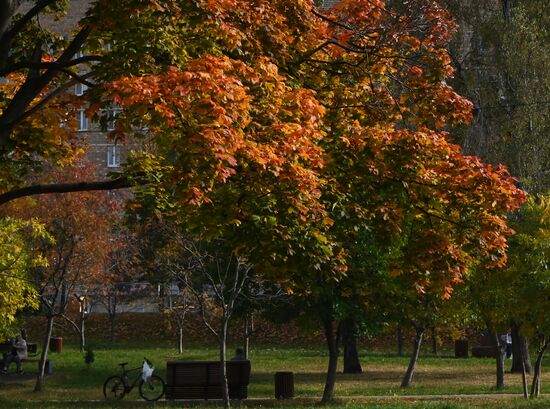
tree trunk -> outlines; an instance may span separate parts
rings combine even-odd
[[[253,315],[247,313],[244,318],[244,322],[243,343],[243,350],[244,356],[247,360],[249,356],[250,337],[254,329]]]
[[[431,329],[431,333],[432,349],[432,353],[435,355],[439,354],[438,353],[438,348],[437,341],[436,330],[435,326],[432,326]]]
[[[178,348],[179,354],[182,354],[183,352],[183,328],[180,324],[179,327]]]
[[[110,334],[111,342],[114,343],[116,342],[117,316],[118,310],[117,312],[118,306],[118,293],[115,286],[115,290],[112,293],[108,295],[108,312],[110,323]]]
[[[545,341],[544,343],[538,352],[534,370],[534,374],[532,382],[531,393],[531,398],[536,398],[540,396],[540,386],[541,380],[540,382],[541,374],[542,362],[545,351],[550,341]]]
[[[494,333],[489,330],[490,337],[494,347],[496,351],[496,389],[499,390],[503,389],[505,385],[504,380],[504,372],[505,374],[504,365],[506,353],[506,347],[505,343],[501,342],[499,338],[498,334]]]
[[[511,18],[512,0],[502,0],[503,14],[505,21],[509,21]]]
[[[401,385],[402,387],[406,387],[410,386],[418,358],[421,344],[424,332],[424,325],[415,326],[416,335],[414,341],[413,350],[409,364]]]
[[[230,409],[230,402],[228,384],[227,376],[226,357],[226,345],[227,339],[228,323],[225,319],[222,325],[222,329],[220,335],[220,372],[222,391],[222,397],[224,404],[225,409]]]
[[[54,316],[47,316],[47,327],[42,350],[41,357],[39,364],[39,369],[35,386],[34,391],[39,392],[43,391],[44,387],[45,370],[46,362],[48,355],[49,345],[52,333],[54,321]]]
[[[116,319],[116,313],[109,314],[110,324],[110,334],[111,342],[114,343],[116,342],[116,328],[117,324]]]
[[[343,373],[352,374],[362,373],[362,369],[358,354],[356,338],[356,327],[354,319],[348,319],[341,322],[341,330],[342,342],[344,350],[343,355],[344,366]]]
[[[403,356],[404,354],[404,343],[402,331],[401,326],[399,323],[397,326],[397,338],[398,354],[399,356]]]
[[[80,352],[84,352],[85,350],[85,338],[84,327],[84,323],[82,323],[81,326],[81,331],[79,334],[79,340],[80,348]]]
[[[524,363],[523,356],[521,360],[522,370],[522,383],[523,395],[525,399],[529,399],[528,392],[528,388],[526,376],[526,369]]]
[[[511,330],[512,340],[512,362],[511,373],[521,373],[524,367],[527,373],[531,374],[533,370],[530,358],[529,350],[528,345],[528,341],[526,337],[520,335],[517,325],[512,324]]]
[[[18,3],[16,0],[0,0],[0,38],[7,30],[12,17]],[[0,64],[0,66],[3,65],[3,60]]]
[[[333,324],[330,318],[325,318],[323,321],[324,330],[329,352],[329,360],[324,391],[321,402],[324,403],[331,401],[333,397],[335,383],[336,381],[336,374],[338,358],[338,334],[334,336]]]

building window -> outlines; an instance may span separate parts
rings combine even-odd
[[[107,113],[107,131],[111,131],[115,130],[116,116],[120,113],[120,109],[108,109],[106,113]]]
[[[84,94],[84,93],[88,88],[85,84],[77,83],[75,86],[75,94],[78,96],[80,96]]]
[[[89,124],[88,119],[86,116],[84,109],[78,109],[76,115],[78,126],[78,130],[81,131],[85,131],[89,129]]]
[[[107,166],[110,167],[120,167],[120,147],[116,145],[112,145],[107,147]]]

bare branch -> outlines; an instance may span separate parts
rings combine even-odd
[[[77,333],[80,333],[80,329],[78,325],[71,319],[65,314],[64,313],[60,315],[63,318],[74,328]]]

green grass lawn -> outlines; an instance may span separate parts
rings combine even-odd
[[[394,401],[383,400],[376,403],[376,396],[442,395],[463,394],[491,394],[496,392],[493,388],[495,380],[493,359],[458,359],[442,357],[421,357],[411,387],[405,389],[398,387],[409,359],[390,354],[368,353],[361,356],[364,373],[359,375],[338,375],[335,396],[342,401],[333,407],[351,409],[363,407],[368,400],[368,408],[446,408],[451,409],[495,407],[510,408],[550,408],[550,401],[529,402],[528,406],[521,400],[490,400],[434,402]],[[216,348],[188,347],[180,357],[175,349],[167,347],[148,348],[131,345],[120,345],[108,348],[99,346],[95,348],[95,361],[89,369],[85,366],[83,355],[72,345],[65,345],[62,353],[49,355],[53,362],[54,374],[47,378],[45,392],[33,393],[34,380],[20,383],[0,384],[0,408],[58,408],[114,407],[101,402],[74,405],[74,401],[102,401],[102,382],[110,374],[118,371],[117,362],[129,362],[131,367],[139,367],[145,355],[155,364],[157,374],[164,376],[166,361],[176,359],[192,360],[199,359],[217,360]],[[320,348],[291,348],[258,346],[251,350],[252,373],[248,396],[253,399],[243,406],[289,406],[270,399],[274,396],[274,372],[279,371],[293,371],[295,375],[295,387],[296,399],[290,406],[312,407],[322,393],[327,362],[326,351]],[[507,393],[521,393],[521,375],[506,373]],[[550,374],[543,377],[542,392],[549,392]],[[24,369],[29,372],[34,371],[37,363],[27,363]],[[137,387],[127,399],[132,400],[139,399]],[[136,407],[136,402],[129,402],[119,407]]]

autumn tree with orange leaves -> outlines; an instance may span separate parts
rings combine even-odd
[[[392,239],[400,239],[399,255],[386,265],[388,280],[396,277],[413,302],[423,303],[425,296],[448,298],[471,266],[481,262],[488,268],[502,266],[506,260],[507,212],[513,211],[525,198],[503,166],[488,166],[475,157],[465,157],[445,129],[471,120],[471,103],[454,92],[447,82],[454,74],[446,48],[455,27],[448,13],[434,0],[416,0],[393,8],[378,0],[342,1],[329,10],[318,10],[310,1],[245,1],[230,0],[183,2],[175,1],[136,2],[124,20],[96,19],[100,29],[117,39],[122,31],[135,33],[114,46],[127,62],[125,78],[114,65],[104,64],[107,95],[125,110],[116,123],[121,136],[146,125],[143,137],[150,140],[155,148],[135,155],[126,168],[132,173],[145,173],[158,182],[137,194],[136,207],[142,197],[154,197],[159,210],[185,221],[190,231],[214,238],[223,237],[262,272],[271,274],[292,292],[316,300],[327,286],[341,289],[329,299],[349,299],[348,293],[360,294],[352,301],[369,307],[369,272],[355,265],[351,255],[370,256],[358,240],[360,232],[377,238],[377,252],[390,252]],[[338,349],[333,324],[341,318],[333,305],[322,318],[330,352],[328,376],[323,401],[332,397]],[[147,34],[164,43],[140,43]]]

